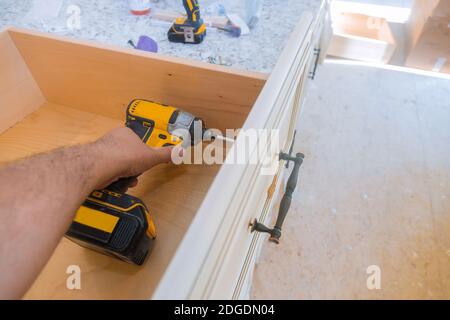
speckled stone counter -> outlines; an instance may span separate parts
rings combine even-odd
[[[263,6],[260,21],[250,34],[244,35],[239,38],[233,38],[222,31],[211,28],[203,44],[197,45],[189,45],[177,44],[169,42],[166,34],[170,24],[154,20],[147,16],[136,17],[130,14],[128,10],[128,4],[126,0],[64,0],[61,7],[53,17],[39,18],[28,13],[33,6],[33,0],[0,0],[0,29],[9,26],[23,27],[85,40],[89,40],[126,47],[129,40],[137,41],[140,35],[147,35],[157,41],[160,53],[167,55],[208,61],[208,57],[220,57],[233,67],[246,70],[269,73],[274,66],[292,31],[299,20],[303,12],[308,11],[317,13],[322,0],[263,0]],[[67,10],[72,5],[76,5],[81,9],[80,20],[80,29],[70,30],[66,23],[70,16]],[[163,0],[153,4],[154,10],[167,9],[167,5]],[[182,12],[181,0],[179,11]]]

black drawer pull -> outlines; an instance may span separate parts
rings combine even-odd
[[[276,223],[273,229],[269,228],[263,224],[259,223],[256,218],[251,225],[251,232],[259,232],[271,234],[270,235],[269,241],[279,244],[283,224],[287,214],[290,208],[293,193],[295,190],[298,182],[299,170],[303,162],[305,156],[301,153],[297,153],[295,157],[292,157],[290,154],[282,153],[278,156],[280,160],[285,160],[289,163],[290,161],[294,162],[294,167],[287,181],[285,193],[281,201],[277,219]]]
[[[315,58],[314,62],[314,66],[310,72],[309,74],[309,78],[312,80],[314,80],[316,75],[317,70],[320,58],[321,50],[320,48],[316,48],[318,49],[314,49],[314,54]]]

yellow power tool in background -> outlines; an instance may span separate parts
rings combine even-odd
[[[186,11],[187,17],[181,17],[176,19],[176,20],[168,32],[168,38],[170,42],[186,43],[197,44],[201,43],[204,39],[206,35],[206,26],[201,17],[200,12],[200,7],[197,0],[183,0],[183,5]]]
[[[92,192],[79,209],[66,235],[70,239],[83,246],[118,258],[125,261],[139,265],[143,264],[150,251],[156,235],[156,229],[147,207],[141,200],[125,193],[132,177],[121,179],[103,190],[97,190]],[[185,112],[173,107],[144,100],[134,100],[129,104],[126,114],[126,126],[133,130],[141,139],[144,143],[152,147],[160,147],[183,144],[183,136],[177,132],[189,132],[191,139],[190,144],[194,145],[203,140],[214,138],[206,135],[208,131],[204,126],[202,120],[189,113]],[[197,125],[201,127],[201,136],[197,138],[194,132]]]

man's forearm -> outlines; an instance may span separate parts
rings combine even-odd
[[[113,130],[97,141],[84,145],[65,148],[32,157],[9,165],[0,169],[0,298],[18,298],[23,295],[48,260],[59,241],[69,226],[78,208],[91,191],[105,187],[119,178],[137,176],[160,163],[170,162],[172,148],[151,148],[145,145],[133,131],[126,127]]]
[[[101,181],[106,181],[113,173],[107,171],[119,170],[117,163],[111,160],[102,149],[106,147],[100,142],[65,148],[49,153],[36,156],[10,165],[0,170],[0,271],[0,281],[1,293],[8,292],[9,297],[13,296],[20,297],[37,275],[48,259],[73,218],[74,214],[83,200],[97,185]],[[10,274],[15,273],[23,281],[12,281]]]

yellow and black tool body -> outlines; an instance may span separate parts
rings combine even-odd
[[[183,133],[189,133],[192,146],[203,140],[203,134],[207,131],[201,119],[189,113],[180,110],[174,107],[145,100],[138,100],[133,100],[129,105],[127,109],[127,115],[126,126],[133,130],[141,139],[144,143],[152,147],[159,147],[183,144]],[[195,132],[197,124],[199,132]]]
[[[183,5],[185,9],[187,14],[187,18],[183,17],[177,18],[168,33],[168,38],[170,42],[186,43],[197,44],[201,43],[204,39],[206,35],[206,26],[201,17],[200,12],[200,8],[197,0],[183,0]]]
[[[131,177],[118,180],[103,190],[93,191],[78,210],[74,219],[65,236],[83,246],[118,258],[127,262],[139,265],[143,264],[151,249],[156,235],[155,225],[145,204],[139,199],[125,193],[130,183],[135,177]],[[126,126],[132,129],[147,146],[154,147],[159,147],[182,144],[184,140],[182,136],[177,135],[179,129],[184,132],[189,132],[192,145],[203,140],[203,134],[207,131],[200,119],[191,114],[170,106],[144,100],[133,100],[128,106],[126,114]],[[201,132],[198,139],[194,133],[194,129],[199,120]]]

